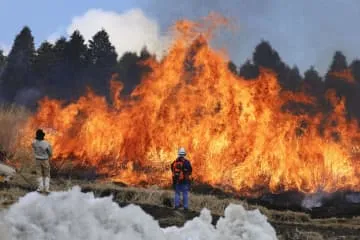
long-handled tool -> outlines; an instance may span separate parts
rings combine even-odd
[[[21,176],[30,186],[32,191],[36,190],[36,187],[32,184],[30,180],[25,177],[21,172],[17,172],[17,174]]]
[[[8,164],[0,163],[0,171],[1,175],[7,176],[3,179],[3,182],[7,182],[11,179],[16,175],[18,174],[19,175],[30,185],[32,191],[34,188],[34,186],[29,179],[24,176],[21,172],[22,169],[17,169],[16,167],[7,165]]]

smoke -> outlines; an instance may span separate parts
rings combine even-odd
[[[346,200],[350,203],[360,203],[360,193],[350,193],[345,196]]]
[[[17,91],[14,101],[15,103],[21,105],[29,107],[34,107],[39,99],[42,97],[42,93],[36,88],[28,88]]]
[[[82,193],[79,187],[75,187],[68,191],[51,193],[48,197],[34,192],[29,193],[0,215],[0,229],[1,239],[26,239],[30,240],[55,239],[84,239],[88,240],[103,239],[123,239],[144,240],[148,239],[173,240],[193,239],[194,240],[207,239],[211,240],[220,239],[228,240],[233,239],[241,239],[253,240],[257,239],[270,240],[277,239],[275,230],[267,221],[266,217],[257,210],[247,211],[240,205],[231,204],[225,209],[224,216],[220,218],[215,226],[211,225],[212,217],[209,210],[203,209],[200,216],[186,222],[183,227],[176,227],[160,228],[159,223],[151,216],[145,213],[139,206],[131,205],[121,208],[110,197],[100,198],[95,198],[93,193]]]
[[[214,0],[154,0],[150,1],[138,0],[124,5],[136,8],[125,12],[116,12],[99,9],[91,9],[83,14],[73,18],[71,24],[67,28],[68,33],[77,28],[83,32],[88,40],[94,33],[103,27],[108,31],[115,46],[120,56],[124,51],[131,50],[138,51],[145,43],[153,51],[160,53],[166,48],[166,37],[161,33],[177,20],[185,18],[196,19],[205,16],[211,11],[215,11],[228,17],[239,27],[238,31],[230,33],[222,32],[214,43],[217,47],[226,47],[231,58],[238,65],[244,63],[247,58],[251,58],[254,48],[262,39],[270,41],[272,45],[289,65],[298,65],[301,72],[305,71],[310,65],[314,65],[322,75],[327,70],[335,50],[340,50],[351,60],[360,55],[360,49],[357,45],[360,41],[360,35],[357,24],[360,19],[359,1],[355,0],[342,1],[338,0],[328,1],[302,1],[262,0],[247,1],[233,0],[222,1]],[[52,41],[64,31],[60,29],[54,29],[55,33],[48,38]],[[0,43],[0,48],[4,48],[5,52],[9,52],[9,47]],[[113,6],[105,4],[110,8]]]
[[[216,45],[220,47],[226,46],[231,57],[238,65],[243,63],[247,58],[251,57],[255,46],[263,39],[269,41],[279,53],[283,60],[291,66],[296,64],[302,73],[314,64],[322,75],[327,70],[335,50],[342,50],[348,58],[349,63],[355,57],[360,55],[358,44],[360,40],[360,34],[356,31],[360,16],[359,2],[355,0],[343,1],[338,0],[330,1],[301,1],[261,0],[249,1],[229,0],[225,1],[209,0],[186,0],[182,1],[170,0],[155,0],[146,2],[141,7],[146,13],[159,19],[160,27],[165,28],[175,20],[182,18],[196,19],[206,15],[211,11],[216,11],[230,18],[239,27],[239,31],[234,33],[223,32],[217,40]]]
[[[141,9],[132,9],[126,12],[120,13],[109,11],[105,11],[101,9],[90,9],[81,16],[73,17],[71,25],[67,27],[67,32],[70,36],[74,30],[79,30],[86,40],[91,39],[99,30],[104,29],[108,32],[110,40],[115,47],[119,56],[122,56],[126,51],[131,51],[139,53],[144,46],[147,46],[147,49],[158,56],[162,56],[164,52],[169,45],[169,38],[161,33],[158,23],[153,19],[147,17]],[[50,36],[53,40],[54,35]]]
[[[318,192],[313,194],[305,196],[301,204],[303,208],[310,210],[314,208],[321,207],[329,203],[330,202],[338,204],[341,203],[351,203],[356,204],[360,203],[360,193],[358,192],[353,192],[341,194],[340,191],[337,195],[337,193],[332,193]]]
[[[11,48],[12,47],[7,44],[0,42],[0,50],[2,50],[4,55],[7,56],[9,53],[11,49]]]
[[[322,193],[317,193],[313,195],[308,195],[303,199],[302,203],[302,207],[306,209],[310,209],[323,206],[322,205],[322,203],[324,196]]]

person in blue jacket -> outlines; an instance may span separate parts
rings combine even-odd
[[[183,202],[183,206],[184,210],[188,210],[189,206],[188,193],[190,189],[190,177],[192,173],[192,168],[191,164],[189,160],[185,158],[186,154],[186,152],[184,148],[180,148],[178,152],[178,156],[176,160],[171,164],[172,177],[174,190],[175,190],[174,205],[175,209],[178,209],[180,206],[180,196],[182,192]]]

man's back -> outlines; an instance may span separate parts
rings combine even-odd
[[[178,156],[176,160],[171,164],[171,168],[173,181],[173,186],[175,191],[174,204],[174,209],[178,209],[180,205],[180,195],[182,192],[183,198],[183,204],[184,210],[188,210],[189,205],[188,196],[188,192],[190,191],[190,187],[191,183],[190,176],[192,173],[192,168],[191,164],[189,160],[185,158],[186,154],[185,148],[181,147],[178,151]]]
[[[51,145],[45,140],[34,140],[32,143],[33,151],[34,149],[35,158],[37,159],[41,159],[45,160],[50,158],[52,154],[52,152]]]
[[[171,165],[171,171],[172,169],[174,183],[190,183],[190,176],[192,173],[192,168],[191,164],[189,160],[183,157],[178,157]],[[178,169],[183,175],[178,180],[179,176],[177,176],[176,177]],[[180,166],[180,170],[179,168]]]

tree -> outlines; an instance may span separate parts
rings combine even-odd
[[[148,50],[146,46],[144,46],[141,51],[140,54],[139,60],[143,61],[148,59],[152,57]]]
[[[60,37],[56,42],[53,48],[57,61],[61,61],[64,62],[65,60],[65,50],[67,46],[67,42],[65,37]]]
[[[228,68],[234,75],[238,75],[237,68],[237,67],[234,62],[230,61],[228,63]]]
[[[141,81],[141,78],[145,77],[148,74],[153,70],[147,65],[145,63],[147,60],[152,59],[156,60],[156,55],[151,55],[146,46],[144,46],[141,51],[137,61],[139,66],[140,76],[139,75],[140,79],[139,81]]]
[[[360,61],[359,59],[355,59],[351,64],[350,66],[351,70],[353,76],[355,81],[358,83],[360,83]]]
[[[54,56],[54,63],[49,73],[49,78],[47,82],[49,83],[49,84],[46,89],[46,95],[47,95],[53,98],[64,98],[66,90],[64,87],[64,82],[68,82],[67,77],[68,77],[67,70],[68,72],[66,61],[65,51],[67,44],[65,37],[60,37],[55,43],[52,49]]]
[[[25,26],[21,31],[15,38],[14,43],[7,59],[7,64],[2,75],[2,93],[6,101],[13,101],[16,94],[18,90],[29,87],[33,85],[31,68],[32,66],[35,54],[34,40],[31,31],[29,27]]]
[[[329,68],[329,71],[327,72],[339,72],[347,69],[348,65],[347,66],[347,61],[345,55],[340,51],[336,51],[333,57],[333,60]]]
[[[253,54],[253,61],[255,65],[260,66],[274,70],[276,72],[283,70],[284,64],[281,59],[278,53],[271,46],[269,42],[265,41],[261,41],[260,44],[257,45]]]
[[[117,59],[117,54],[115,50],[115,48],[110,42],[109,37],[106,31],[104,30],[100,30],[102,31],[97,32],[89,42],[89,48],[91,63],[94,65],[101,67],[110,68],[112,69]]]
[[[36,56],[34,61],[33,68],[34,75],[36,79],[36,86],[41,89],[48,89],[52,83],[51,79],[53,75],[51,75],[54,70],[56,62],[56,55],[54,50],[54,46],[50,43],[46,41],[40,45],[36,52]]]
[[[124,94],[130,94],[135,87],[140,83],[142,74],[141,73],[141,68],[138,63],[138,57],[136,53],[132,52],[126,52],[120,59],[118,63],[118,71],[120,78],[124,83],[124,91],[123,89]]]
[[[279,75],[280,82],[282,85],[282,87],[288,90],[294,91],[298,91],[300,89],[300,85],[302,80],[299,70],[297,66],[295,66],[292,68],[291,69],[286,66],[285,67],[280,73],[280,77]]]
[[[355,92],[353,99],[353,111],[357,118],[360,119],[360,107],[359,109],[358,104],[360,101],[360,61],[359,59],[355,59],[351,64],[350,66],[352,74],[354,78],[355,82],[354,86],[356,89],[354,90]]]
[[[253,61],[255,66],[268,68],[274,71],[277,75],[279,84],[283,89],[287,90],[296,91],[299,89],[299,85],[301,80],[301,75],[300,77],[299,70],[295,67],[291,68],[282,61],[277,51],[272,48],[269,42],[265,41],[261,41],[261,43],[257,45],[253,54]]]
[[[87,59],[88,49],[85,43],[85,41],[83,37],[80,33],[80,32],[76,30],[72,34],[64,49],[65,53],[66,62],[74,68],[78,68],[82,67],[87,64]]]
[[[5,67],[6,61],[6,57],[3,52],[4,51],[0,49],[0,79],[1,77],[1,76]]]
[[[89,61],[88,52],[88,48],[83,37],[79,31],[74,31],[70,37],[70,40],[66,43],[64,51],[64,70],[61,76],[63,77],[62,84],[63,87],[62,92],[62,97],[70,100],[76,98],[81,95],[84,94],[86,77],[86,71],[88,68]]]
[[[324,83],[318,72],[315,70],[314,66],[311,66],[304,74],[303,89],[305,92],[313,96],[316,96],[319,100],[322,96],[323,98],[324,88]]]
[[[345,97],[346,101],[346,108],[348,115],[348,117],[352,117],[354,113],[357,104],[355,96],[356,96],[356,90],[355,85],[352,79],[349,79],[348,72],[349,69],[345,55],[341,51],[336,51],[334,55],[328,71],[325,78],[325,89],[327,90],[331,89],[335,90],[337,97]]]
[[[336,51],[333,57],[333,59],[327,72],[325,78],[325,88],[328,89],[334,89],[336,92],[338,96],[344,96],[348,95],[351,91],[351,87],[348,82],[348,79],[342,73],[346,72],[348,69],[346,58],[342,52],[338,51]]]
[[[248,60],[240,67],[239,74],[239,75],[245,79],[255,79],[259,74],[259,70],[258,66],[254,65],[250,60]]]
[[[90,70],[92,79],[91,84],[95,91],[99,93],[104,95],[109,93],[109,81],[111,76],[115,69],[117,62],[117,54],[114,46],[110,42],[108,34],[105,30],[100,30],[102,31],[97,32],[89,42],[89,50]]]

